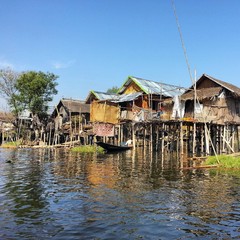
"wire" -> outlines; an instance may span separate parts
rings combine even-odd
[[[180,36],[182,46],[184,53],[185,59],[187,66],[190,78],[193,84],[194,84],[194,82],[191,71],[190,65],[188,59],[187,53],[184,42],[182,34],[181,29],[178,18],[176,11],[176,6],[175,8],[174,0],[171,0],[172,5],[176,21],[177,27],[178,27],[178,31]]]

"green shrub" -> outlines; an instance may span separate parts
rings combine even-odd
[[[84,146],[79,146],[71,148],[72,153],[73,152],[88,153],[104,153],[104,149],[98,146],[90,145],[82,145]]]
[[[6,142],[1,145],[2,148],[16,148],[22,143],[19,141],[13,141],[11,142]]]
[[[206,165],[218,165],[220,167],[231,169],[240,169],[240,156],[222,155],[218,155],[217,157],[215,156],[209,156],[206,161],[205,164]]]

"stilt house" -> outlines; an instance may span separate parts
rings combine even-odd
[[[144,121],[156,118],[168,120],[171,118],[173,105],[173,97],[177,95],[181,95],[185,90],[184,88],[177,86],[156,82],[153,81],[135,77],[129,77],[127,79],[119,90],[117,94],[110,94],[95,92],[91,91],[86,101],[86,102],[91,103],[91,121],[94,122],[99,121],[103,122],[107,122],[115,124],[124,121],[128,120],[135,121]]]
[[[88,95],[85,101],[86,104],[90,104],[94,101],[100,101],[112,99],[113,101],[113,99],[117,99],[118,98],[118,94],[108,93],[97,91],[91,90]]]
[[[171,118],[173,103],[172,98],[176,95],[180,95],[186,90],[181,87],[152,81],[134,77],[128,77],[121,88],[119,89],[118,94],[110,95],[102,94],[97,94],[91,91],[86,101],[87,102],[91,102],[91,118],[90,120],[93,124],[93,132],[98,136],[114,136],[114,127],[120,129],[120,125],[124,123],[139,122],[143,122],[155,119],[168,120]],[[130,132],[129,128],[126,132]],[[123,129],[118,131],[124,131]]]
[[[176,86],[164,83],[152,81],[153,80],[148,80],[136,77],[132,77],[130,76],[125,82],[120,89],[118,93],[122,95],[125,94],[142,93],[133,103],[129,102],[125,102],[125,107],[122,103],[122,108],[131,109],[135,116],[139,116],[141,120],[151,120],[152,118],[164,120],[170,120],[171,118],[173,107],[173,100],[174,96],[179,96],[186,90],[182,87]],[[137,118],[134,119],[137,120]]]
[[[54,129],[57,130],[64,130],[74,129],[77,131],[89,122],[90,118],[90,105],[85,103],[84,101],[69,99],[61,99],[58,104],[55,108],[52,114],[52,117],[54,121]]]
[[[13,124],[14,118],[14,117],[11,113],[1,112],[0,113],[0,146],[4,141],[13,140],[15,133],[15,128]]]
[[[217,79],[210,76],[204,73],[191,88],[184,93],[180,98],[184,109],[182,109],[184,119],[194,119],[199,121],[203,121],[210,122],[218,124],[240,124],[240,88],[229,83]]]

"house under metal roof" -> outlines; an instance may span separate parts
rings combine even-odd
[[[148,80],[136,77],[130,76],[125,82],[118,92],[119,94],[124,93],[125,89],[133,82],[146,94],[152,94],[161,95],[167,97],[173,97],[179,95],[181,95],[186,89],[182,87],[153,81],[152,80]]]
[[[122,102],[127,102],[135,100],[137,98],[143,94],[142,92],[135,92],[137,93],[127,94],[118,95],[118,99],[114,100],[111,101],[113,102],[119,103]]]
[[[91,90],[88,95],[85,102],[87,103],[91,103],[92,99],[93,98],[97,100],[111,100],[118,99],[119,94],[109,93],[102,92]]]

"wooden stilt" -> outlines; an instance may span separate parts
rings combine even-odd
[[[155,150],[158,151],[159,139],[159,125],[157,125],[156,128],[156,139]]]
[[[180,165],[182,169],[183,167],[183,153],[184,155],[183,149],[183,144],[184,146],[183,142],[184,144],[183,139],[183,123],[181,120],[180,125]]]
[[[135,132],[135,125],[136,124],[132,123],[132,135],[133,147],[134,151],[136,147],[136,140],[135,135],[136,137]]]
[[[208,128],[206,124],[205,125],[205,150],[207,155],[209,155],[210,154],[209,143],[210,130]]]
[[[195,150],[196,148],[196,122],[193,122],[193,142],[192,149],[193,147],[192,151],[194,157],[196,154]]]
[[[237,152],[239,152],[240,150],[240,145],[239,132],[239,126],[236,126],[236,133],[237,137],[236,135],[237,141]]]
[[[153,147],[153,123],[151,123],[150,126],[150,150],[152,153]]]

